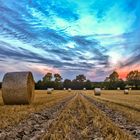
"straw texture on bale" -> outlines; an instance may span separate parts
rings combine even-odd
[[[96,96],[100,96],[101,94],[101,89],[99,88],[95,88],[94,91],[94,95]]]
[[[30,104],[32,101],[34,97],[34,88],[35,84],[32,73],[30,72],[13,72],[9,73],[6,73],[3,79],[2,88],[2,95],[4,103],[4,104],[11,105],[16,104],[14,105],[19,104]]]
[[[129,90],[127,89],[125,89],[124,92],[124,94],[129,94]]]

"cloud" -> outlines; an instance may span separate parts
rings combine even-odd
[[[4,71],[25,70],[29,69],[34,71],[36,77],[42,76],[42,70],[43,68],[43,73],[49,71],[60,72],[64,75],[62,76],[71,78],[79,73],[83,73],[93,80],[101,80],[112,71],[117,69],[118,71],[127,68],[134,66],[137,68],[140,63],[140,58],[139,51],[140,43],[139,39],[140,33],[139,29],[140,25],[140,18],[139,14],[140,10],[140,3],[138,0],[134,1],[130,0],[111,0],[108,4],[108,0],[89,0],[85,1],[79,0],[78,1],[72,0],[71,1],[65,0],[56,1],[54,0],[48,1],[44,0],[20,1],[22,2],[8,0],[6,1],[0,1],[0,66],[1,68],[0,75],[3,75]],[[20,67],[16,65],[18,63]]]

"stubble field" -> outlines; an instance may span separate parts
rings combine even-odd
[[[47,94],[47,91],[35,91],[35,98],[34,102],[30,105],[13,105],[15,106],[7,105],[3,105],[2,97],[0,92],[0,138],[7,139],[31,139],[60,140],[64,139],[69,140],[92,140],[128,140],[135,139],[139,140],[140,138],[140,91],[131,91],[129,95],[124,95],[122,91],[111,91],[103,90],[101,96],[95,96],[93,91],[83,90],[79,91],[72,91],[71,92],[65,91],[55,91],[51,94]]]

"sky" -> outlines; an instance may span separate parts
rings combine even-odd
[[[48,72],[59,73],[63,76],[61,77],[72,79],[79,74],[84,74],[89,79],[93,81],[101,81],[113,71],[115,70],[120,74],[120,78],[124,78],[129,71],[134,70],[140,70],[140,0],[65,0],[0,0],[0,80],[2,80],[3,76],[6,72],[21,71],[32,71],[36,81],[40,79]]]

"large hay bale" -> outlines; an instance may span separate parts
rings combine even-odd
[[[86,88],[83,88],[83,90],[86,90]]]
[[[32,73],[30,72],[13,72],[9,73],[6,73],[3,79],[2,88],[2,95],[4,103],[5,104],[9,105],[18,104],[30,104],[32,101],[34,97],[34,90],[35,84]]]
[[[100,96],[101,94],[101,89],[99,88],[95,88],[94,91],[94,95],[96,96]]]
[[[124,94],[129,94],[129,90],[127,89],[125,89],[124,92]]]

